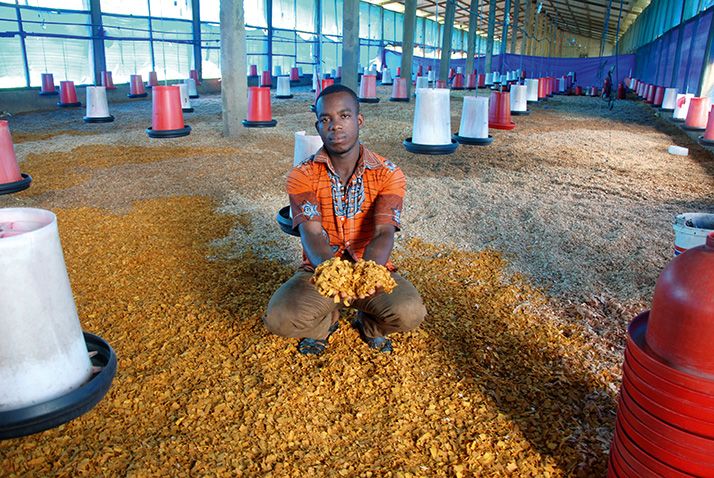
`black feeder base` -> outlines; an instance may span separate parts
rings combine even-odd
[[[408,98],[389,98],[389,101],[394,102],[408,102],[411,100]]]
[[[444,145],[426,145],[413,143],[411,137],[404,140],[403,144],[406,150],[414,154],[437,155],[453,154],[460,144],[454,139],[452,139],[450,144]]]
[[[127,94],[127,97],[130,98],[144,98],[148,96],[148,93],[144,92],[146,93],[138,94]]]
[[[389,82],[391,83],[381,83],[381,86],[393,86],[393,82]]]
[[[19,192],[26,189],[31,185],[32,178],[29,174],[21,173],[22,179],[21,180],[9,183],[0,184],[0,195],[9,194]]]
[[[279,210],[276,216],[277,221],[281,230],[287,234],[297,237],[300,237],[300,233],[298,229],[292,227],[292,220],[289,216],[290,206],[285,206]]]
[[[115,120],[114,116],[110,115],[111,116],[103,117],[86,117],[88,116],[83,117],[83,121],[86,123],[105,123],[112,122]]]
[[[672,108],[660,108],[660,111],[665,112],[672,112],[675,110]]]
[[[703,136],[699,136],[699,138],[698,139],[701,144],[709,146],[714,146],[714,140],[705,139]]]
[[[48,92],[39,92],[39,95],[42,96],[54,96],[59,94],[59,92],[57,91],[52,91]]]
[[[527,100],[527,103],[530,104],[535,104],[539,101],[535,100]]]
[[[451,87],[451,90],[463,90],[466,88],[462,87]]]
[[[358,98],[358,101],[361,103],[370,103],[375,104],[373,103],[377,103],[381,100],[378,98]]]
[[[186,113],[190,113],[194,112],[194,108],[192,107],[190,108],[182,108],[182,112]]]
[[[491,144],[493,142],[493,138],[490,134],[487,138],[472,138],[459,136],[459,135],[454,133],[453,138],[461,144],[470,145],[478,145],[483,146]]]
[[[57,102],[57,106],[64,108],[76,107],[80,107],[81,106],[81,102],[71,103],[65,103]]]
[[[686,124],[682,126],[683,128],[684,129],[690,131],[705,131],[705,128],[694,127],[688,126]]]
[[[189,125],[185,125],[184,128],[172,130],[154,130],[150,127],[146,129],[147,135],[151,138],[156,138],[160,139],[169,138],[174,138],[181,137],[189,135],[191,131],[191,127]]]
[[[290,99],[294,97],[295,96],[291,94],[289,95],[276,95],[275,98],[278,99]]]
[[[530,114],[530,111],[526,111],[511,111],[511,115],[520,116],[525,116]]]
[[[108,390],[115,375],[117,367],[117,358],[111,346],[100,337],[84,332],[84,338],[88,351],[97,353],[91,360],[93,366],[102,367],[101,371],[93,375],[85,384],[63,396],[41,403],[19,409],[0,412],[0,439],[7,439],[20,437],[47,430],[65,423],[91,410],[104,396]]]
[[[199,95],[189,95],[189,98],[192,99],[196,99],[200,97]]]
[[[686,119],[674,118],[673,116],[672,120],[676,122],[684,122],[685,120]]]
[[[277,125],[277,120],[272,119],[274,120],[266,121],[253,121],[243,120],[242,123],[244,127],[258,128],[262,128],[273,127]]]

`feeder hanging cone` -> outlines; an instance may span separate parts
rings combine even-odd
[[[291,68],[290,77],[290,81],[296,83],[298,83],[300,80],[299,72],[297,67],[293,67]]]
[[[60,81],[60,101],[56,104],[61,107],[78,107],[82,104],[77,100],[76,89],[73,81]]]
[[[455,138],[460,144],[477,145],[485,145],[489,144],[493,141],[492,137],[488,135],[488,99],[484,97],[469,96],[465,96],[464,99],[460,124],[458,133]]]
[[[710,146],[714,146],[714,108],[712,108],[709,113],[708,118],[707,126],[704,135],[699,137],[699,142],[705,145]]]
[[[193,78],[189,78],[184,80],[184,84],[186,84],[187,85],[189,98],[194,99],[199,98],[199,95],[196,88],[196,83],[194,79]]]
[[[297,166],[306,161],[318,151],[323,145],[321,137],[317,135],[306,135],[306,131],[299,131],[294,134],[295,143],[294,146],[294,154],[293,167]]]
[[[276,126],[277,121],[272,119],[272,115],[270,97],[270,88],[266,87],[248,87],[248,108],[247,119],[241,122],[246,127],[257,127],[259,128]]]
[[[181,83],[176,86],[179,86],[182,112],[188,113],[195,111],[191,105],[189,96],[188,91],[188,85],[185,83]]]
[[[410,152],[418,154],[449,154],[454,152],[458,146],[457,142],[451,138],[450,115],[450,89],[437,89],[421,88],[416,91],[416,101],[413,126],[413,137],[406,139],[403,143],[406,149]]]
[[[159,85],[157,77],[157,73],[154,71],[150,71],[149,74],[148,84],[147,86],[148,88],[152,88]]]
[[[666,88],[665,90],[661,108],[662,111],[674,111],[676,106],[677,90],[676,88]]]
[[[673,120],[680,122],[685,121],[687,116],[691,100],[695,95],[688,93],[686,94],[677,94],[675,104],[675,108],[673,114]]]
[[[528,115],[530,111],[527,111],[527,86],[523,85],[511,85],[511,115]]]
[[[130,91],[127,96],[130,98],[142,98],[147,96],[141,75],[130,75]]]
[[[539,84],[538,79],[526,79],[527,97],[527,102],[532,103],[537,103],[538,99],[538,92]]]
[[[706,129],[711,105],[709,97],[692,97],[686,117],[684,128],[690,130],[701,131]]]
[[[88,86],[86,89],[86,116],[82,119],[87,123],[105,123],[114,121],[114,117],[109,114],[108,104],[106,94],[106,90],[104,86],[96,87]]]
[[[152,138],[172,138],[184,136],[190,134],[191,130],[190,126],[184,124],[183,114],[181,104],[181,96],[179,86],[155,86],[153,89],[152,102],[152,126],[146,130],[147,135]]]
[[[116,87],[113,82],[112,76],[112,72],[110,71],[102,71],[102,85],[100,86],[104,86],[107,90],[114,90],[117,88]]]
[[[8,194],[18,192],[28,188],[32,180],[30,176],[20,172],[15,153],[13,143],[9,129],[9,124],[7,120],[0,120],[0,194]]]
[[[382,75],[381,84],[385,86],[389,86],[393,85],[393,81],[390,70],[388,70],[390,69],[385,67],[382,71]]]
[[[507,92],[492,91],[489,102],[489,127],[497,129],[510,130],[514,129],[517,126],[511,121],[510,102],[510,94]]]
[[[54,83],[53,74],[49,73],[41,73],[42,84],[41,89],[39,95],[44,96],[57,95],[58,93],[56,90]]]
[[[359,102],[368,103],[375,103],[379,102],[379,98],[376,97],[376,75],[368,74],[363,75],[360,83],[359,94],[358,98]]]
[[[276,98],[281,99],[288,99],[293,98],[290,88],[290,81],[289,77],[285,76],[281,76],[277,78],[277,83]]]
[[[409,100],[407,92],[407,78],[396,77],[394,81],[392,91],[392,96],[390,97],[390,101],[399,102],[408,102]]]
[[[253,65],[255,64],[249,66],[249,76],[253,77],[257,77],[258,76],[257,69],[257,65]]]

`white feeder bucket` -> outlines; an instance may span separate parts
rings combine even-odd
[[[417,77],[416,82],[415,94],[416,94],[416,90],[429,87],[429,82],[428,78],[421,76],[423,77]]]
[[[60,397],[84,384],[90,378],[92,367],[75,306],[61,248],[55,214],[49,211],[30,208],[0,208],[0,302],[3,308],[0,322],[0,411],[15,410]]]
[[[456,73],[459,74],[463,74],[463,68],[459,66],[459,67],[456,68]]]
[[[306,131],[299,131],[294,134],[295,139],[294,148],[294,156],[293,167],[294,167],[304,162],[317,152],[323,145],[321,137],[317,135],[306,135]]]
[[[674,111],[676,104],[677,92],[677,88],[666,88],[664,94],[663,101],[661,107],[662,110],[669,111]]]
[[[274,68],[274,76],[278,77],[281,76],[282,76],[282,70],[280,65],[276,65]]]
[[[488,117],[489,99],[485,97],[469,96],[464,97],[461,119],[458,136],[465,138],[488,139]]]
[[[301,76],[303,75],[303,69],[302,67],[298,67],[298,71],[300,77]]]
[[[527,102],[538,102],[538,79],[526,79],[527,97]]]
[[[277,79],[277,83],[276,98],[291,98],[292,96],[290,86],[290,78],[287,76],[279,76]]]
[[[450,90],[446,89],[436,89],[423,88],[417,89],[413,128],[412,143],[423,145],[451,145],[450,111]]]
[[[83,120],[88,123],[103,122],[110,122],[114,120],[114,117],[109,114],[108,104],[106,94],[106,88],[102,86],[88,86],[86,89],[86,115]]]
[[[512,85],[510,90],[511,96],[511,112],[517,114],[523,114],[527,113],[527,86],[523,85]]]
[[[689,107],[691,100],[694,96],[694,94],[688,93],[686,94],[677,94],[675,101],[675,108],[673,114],[673,119],[679,121],[685,121],[688,113]]]
[[[431,70],[427,72],[427,79],[429,83],[433,83],[435,80],[435,72],[432,70]]]
[[[677,215],[673,223],[673,228],[675,233],[674,250],[674,255],[676,256],[691,248],[705,244],[707,235],[714,231],[714,214],[700,213],[685,213]]]
[[[365,67],[363,70],[363,76],[365,75],[369,75],[370,73],[369,69]]]
[[[199,95],[196,88],[196,83],[194,79],[190,78],[183,81],[187,85],[189,98],[197,98],[200,96]]]
[[[493,84],[493,74],[491,73],[486,73],[485,75],[484,82],[485,86],[492,86]]]
[[[188,91],[188,84],[182,83],[177,86],[179,86],[181,102],[181,107],[183,112],[192,112],[193,110],[192,106],[190,102]]]
[[[498,72],[493,72],[492,75],[492,82],[495,83],[500,83],[501,81],[501,74]]]
[[[377,71],[377,67],[376,64],[372,64],[371,66],[370,64],[370,71],[374,73],[378,72]]]
[[[383,85],[391,85],[393,84],[393,80],[389,68],[384,68],[382,72],[382,76],[381,83]]]
[[[313,73],[312,84],[312,91],[316,91],[318,88],[318,81],[319,81],[317,72],[315,72]]]
[[[635,78],[631,78],[630,80],[629,89],[634,89],[637,83],[637,80]]]
[[[558,89],[559,93],[564,93],[566,88],[565,87],[565,79],[563,78],[559,78],[558,81]]]

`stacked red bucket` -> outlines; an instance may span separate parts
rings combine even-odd
[[[27,174],[21,173],[17,161],[9,128],[9,124],[7,120],[0,120],[0,194],[8,194],[18,192],[28,188],[33,179]]]
[[[609,477],[680,476],[714,476],[714,355],[711,350],[714,339],[714,233],[710,233],[704,245],[689,249],[672,260],[661,274],[656,283],[651,311],[642,313],[633,320],[629,327],[623,369],[623,382],[620,393],[615,436],[610,452]]]
[[[248,106],[247,119],[242,121],[243,126],[258,128],[272,127],[276,126],[277,121],[272,118],[271,102],[270,97],[270,87],[248,87]]]

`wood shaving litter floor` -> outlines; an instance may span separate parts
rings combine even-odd
[[[373,356],[344,322],[326,356],[315,360],[295,356],[293,341],[268,336],[258,321],[268,297],[295,265],[300,245],[278,231],[272,217],[286,201],[282,188],[292,157],[292,131],[310,130],[314,117],[307,110],[310,93],[301,93],[298,101],[273,105],[279,128],[251,132],[237,143],[220,138],[219,98],[203,98],[195,103],[198,114],[186,117],[195,130],[189,137],[167,142],[146,139],[143,129],[150,113],[145,104],[120,105],[126,114],[104,133],[90,136],[56,136],[17,145],[18,157],[36,182],[28,192],[0,199],[0,206],[30,205],[58,211],[65,254],[83,327],[105,337],[118,350],[121,369],[109,394],[92,412],[60,428],[27,438],[0,443],[1,468],[15,474],[93,475],[238,474],[380,476],[456,476],[516,474],[520,476],[603,475],[612,434],[624,325],[648,298],[655,278],[671,252],[670,216],[681,208],[712,208],[712,157],[692,145],[690,158],[673,158],[662,151],[672,142],[687,145],[687,138],[661,124],[658,132],[646,123],[654,120],[646,107],[618,101],[617,115],[597,110],[596,98],[558,98],[539,106],[512,132],[495,132],[495,146],[434,158],[409,155],[399,144],[410,132],[413,107],[386,103],[362,107],[367,119],[364,143],[401,165],[410,181],[405,230],[398,243],[399,263],[424,294],[431,316],[422,330],[396,338],[396,353],[389,357]],[[68,129],[64,111],[42,116],[43,128]],[[39,131],[31,114],[13,119],[12,131]],[[642,280],[634,285],[612,268],[643,272]],[[558,294],[547,297],[511,273],[523,272],[532,284]],[[452,102],[452,130],[458,123],[461,92]],[[467,253],[430,244],[463,241]],[[603,145],[611,147],[616,136],[618,160],[603,154]],[[618,232],[624,240],[607,242],[601,237]],[[544,138],[543,123],[561,133]],[[138,148],[131,154],[122,156],[115,146]],[[485,246],[504,252],[507,262],[494,252],[478,252]],[[558,232],[570,232],[560,243]]]

